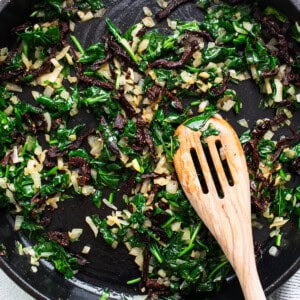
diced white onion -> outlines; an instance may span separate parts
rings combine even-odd
[[[117,211],[117,207],[111,203],[105,198],[103,198],[102,201],[106,206],[112,209]]]
[[[274,82],[276,89],[276,93],[274,99],[275,102],[281,102],[283,99],[283,85],[281,81],[275,77]]]
[[[57,54],[55,58],[59,61],[60,60],[65,57],[65,56],[69,50],[70,48],[70,46],[67,46],[65,47]]]
[[[23,51],[22,53],[22,61],[24,64],[26,68],[26,71],[29,71],[31,66],[32,66],[32,61],[30,61],[27,57]]]
[[[107,10],[104,8],[101,9],[94,12],[94,18],[99,18],[103,17]]]
[[[269,253],[270,255],[275,257],[278,256],[279,252],[278,248],[275,246],[271,246],[269,250]]]
[[[83,232],[83,229],[81,228],[76,228],[72,229],[72,230],[68,232],[68,235],[71,241],[78,241]]]
[[[98,158],[100,155],[103,148],[103,140],[99,138],[100,137],[94,135],[90,135],[89,137],[88,135],[88,143],[90,146],[91,147],[90,154],[96,158]]]
[[[266,140],[271,140],[274,135],[274,133],[270,130],[269,130],[264,134],[263,138]]]
[[[52,208],[57,209],[58,207],[57,203],[59,202],[60,198],[59,194],[58,196],[57,194],[56,196],[49,198],[46,200],[46,204],[51,206]]]
[[[90,246],[84,246],[81,252],[83,254],[88,254],[90,252],[91,248]]]
[[[146,16],[151,17],[152,16],[152,12],[149,7],[145,7],[147,6],[143,7],[143,11]]]
[[[89,185],[86,185],[82,187],[82,194],[85,196],[93,195],[96,191],[96,190],[93,186]]]
[[[178,189],[178,182],[176,180],[172,180],[168,182],[166,186],[166,191],[171,194],[176,194],[176,193]]]
[[[149,39],[143,39],[139,45],[138,49],[138,53],[140,54],[148,48],[149,43]]]
[[[181,229],[181,222],[175,222],[171,224],[171,227],[172,231],[177,232]]]
[[[52,121],[51,116],[49,112],[45,112],[44,114],[43,112],[43,115],[45,119],[47,125],[46,130],[46,132],[50,132],[52,124]]]
[[[92,217],[87,216],[85,219],[86,222],[89,226],[92,231],[93,231],[95,238],[97,238],[99,231],[98,227],[95,225],[91,218]]]
[[[247,120],[244,118],[237,121],[237,123],[243,127],[248,128],[249,126]]]
[[[82,22],[85,22],[90,20],[94,18],[94,16],[92,12],[90,11],[86,12],[86,13],[82,11],[78,11],[77,14],[79,18],[80,18]]]
[[[20,215],[17,215],[15,219],[14,230],[17,231],[21,229],[21,226],[24,220],[24,216]]]
[[[5,87],[8,91],[17,92],[21,93],[23,91],[22,87],[14,83],[9,83],[11,82],[7,83],[6,83]]]

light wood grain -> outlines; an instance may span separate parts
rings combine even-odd
[[[257,271],[254,252],[251,222],[251,210],[249,176],[243,150],[237,135],[230,125],[225,120],[221,119],[212,118],[206,124],[211,124],[220,132],[218,136],[208,136],[205,141],[208,145],[211,156],[215,166],[224,195],[223,199],[219,197],[212,177],[211,168],[208,163],[200,141],[201,131],[194,131],[183,125],[179,126],[175,133],[178,137],[180,146],[174,157],[175,168],[180,182],[185,193],[193,207],[220,245],[236,273],[239,280],[246,300],[259,300],[266,299],[261,285]],[[220,140],[234,183],[231,187],[227,181],[215,142]],[[203,192],[196,170],[191,154],[191,148],[196,151],[208,189],[208,193]]]

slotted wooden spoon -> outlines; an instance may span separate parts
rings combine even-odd
[[[218,131],[218,135],[211,135],[205,138],[208,151],[204,151],[200,139],[202,132],[193,130],[184,125],[180,125],[174,134],[178,136],[180,145],[174,157],[175,168],[180,182],[187,197],[197,213],[218,242],[236,273],[246,300],[259,300],[266,299],[261,285],[257,271],[254,252],[251,222],[251,210],[249,176],[243,150],[237,135],[228,122],[220,118],[211,117],[206,123],[205,127],[212,126]],[[199,180],[199,166],[203,177]],[[212,162],[216,172],[211,171],[212,167]],[[211,159],[206,158],[210,155]],[[219,182],[217,183],[216,176]]]

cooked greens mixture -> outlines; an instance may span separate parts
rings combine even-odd
[[[243,100],[238,97],[235,89],[242,81],[253,80],[263,96],[258,109],[269,109],[272,113],[269,119],[260,119],[249,129],[247,120],[241,117],[238,122],[246,130],[240,137],[247,159],[251,183],[253,213],[267,217],[274,245],[269,252],[275,256],[281,245],[282,234],[280,230],[292,217],[300,219],[300,186],[292,187],[289,183],[299,179],[300,165],[299,121],[292,121],[294,114],[300,106],[300,49],[300,24],[289,22],[286,17],[272,7],[262,8],[255,4],[248,5],[243,1],[158,1],[152,12],[148,7],[144,7],[144,18],[125,32],[120,31],[112,19],[106,18],[106,35],[98,37],[98,42],[85,48],[76,34],[77,23],[97,18],[104,20],[106,11],[102,1],[47,0],[37,2],[29,20],[13,30],[18,46],[0,49],[0,207],[8,210],[15,219],[14,230],[26,232],[34,243],[30,248],[17,245],[20,254],[29,255],[35,272],[41,257],[53,262],[56,269],[70,279],[87,259],[90,248],[87,244],[80,253],[69,253],[69,245],[80,240],[83,230],[77,227],[67,232],[49,230],[49,225],[61,202],[78,195],[87,201],[92,201],[97,208],[108,206],[110,213],[102,218],[100,214],[82,215],[101,245],[102,239],[114,248],[123,243],[134,257],[141,275],[123,284],[136,286],[151,298],[218,290],[231,269],[226,258],[187,200],[178,182],[172,161],[178,145],[174,132],[178,125],[191,118],[189,125],[199,130],[209,116],[219,113],[224,116],[243,112]],[[172,11],[181,9],[188,2],[204,13],[203,20],[184,21],[172,18]],[[83,113],[90,116],[91,123],[71,122]],[[275,133],[284,127],[288,128],[286,135],[277,137]],[[203,135],[217,134],[213,128],[209,128]],[[5,245],[0,245],[0,255],[5,255]],[[155,24],[164,24],[165,30],[158,29]],[[255,227],[261,226],[253,215]],[[116,200],[121,194],[122,204]]]

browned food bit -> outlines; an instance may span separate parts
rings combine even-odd
[[[66,36],[69,31],[69,24],[66,22],[60,22],[59,26],[60,30],[60,38],[61,42],[63,40],[65,40]]]
[[[282,35],[278,35],[278,46],[279,50],[277,54],[278,58],[285,63],[289,64],[290,62],[290,56],[289,51],[288,42],[286,37]]]
[[[113,54],[109,47],[108,38],[105,38],[105,44],[104,46],[106,55],[105,58],[97,60],[91,65],[91,69],[94,70],[100,69],[99,68],[100,66],[108,62],[113,58]]]
[[[120,190],[122,190],[126,195],[131,196],[133,193],[133,189],[136,183],[136,176],[137,172],[135,171],[133,171],[129,178],[124,182],[121,185]],[[129,210],[133,207],[129,206]]]
[[[300,75],[299,73],[295,73],[289,65],[286,69],[285,74],[283,80],[283,84],[285,85],[289,85],[291,83],[295,84],[296,86],[300,87]]]
[[[87,259],[78,254],[75,254],[74,257],[76,257],[78,265],[83,266],[87,264]]]
[[[157,85],[154,85],[148,89],[147,92],[147,96],[150,100],[155,102],[156,103],[160,103],[161,101],[163,96],[165,96],[170,99],[173,103],[176,109],[178,109],[178,111],[183,112],[184,108],[182,103],[177,96],[170,91]]]
[[[226,76],[223,81],[221,86],[219,87],[214,87],[210,89],[210,93],[215,97],[219,97],[223,95],[227,88],[230,78],[230,74],[229,71],[226,75]]]
[[[45,227],[49,226],[52,220],[52,217],[48,216],[43,216],[37,224]]]
[[[214,40],[214,39],[211,35],[211,34],[206,31],[197,31],[185,30],[185,32],[186,36],[190,36],[191,38],[191,36],[204,38],[205,40],[209,42],[213,42]]]
[[[300,135],[300,132],[294,132],[291,128],[292,134],[293,132],[292,136],[284,138],[278,141],[276,145],[277,150],[274,154],[272,160],[272,162],[275,162],[279,157],[283,150],[288,147],[292,145],[290,144],[297,139]]]
[[[12,160],[13,150],[12,150],[8,152],[7,152],[3,159],[1,160],[1,164],[4,168],[5,167],[10,164],[12,164]]]
[[[70,242],[70,240],[67,232],[51,231],[50,232],[49,230],[48,235],[49,240],[53,240],[57,242],[59,244],[65,247],[69,246]]]
[[[268,206],[270,199],[267,199],[264,195],[260,195],[259,197],[252,195],[251,198],[251,203],[254,208],[256,212],[263,213],[265,212]]]
[[[152,101],[160,102],[160,100],[158,101],[162,96],[163,92],[163,88],[162,87],[157,85],[154,85],[152,86],[148,89],[146,93],[147,97],[148,98]]]
[[[136,66],[132,59],[131,58],[127,53],[115,40],[113,36],[106,36],[104,37],[105,43],[106,43],[109,50],[110,51],[118,58],[119,58],[120,62],[124,67],[129,66],[135,67]]]
[[[277,18],[272,15],[264,15],[258,6],[254,6],[253,15],[256,21],[261,22],[263,30],[262,32],[265,36],[268,35],[277,39],[278,43],[277,47],[279,51],[271,51],[273,55],[278,57],[282,62],[289,64],[291,59],[290,51],[287,38],[287,32],[290,26],[290,22],[280,22]]]
[[[272,120],[268,119],[261,123],[256,125],[256,126],[251,132],[251,140],[245,144],[243,148],[244,148],[245,153],[250,157],[248,164],[249,169],[255,172],[258,170],[260,158],[259,157],[259,151],[257,146],[260,139],[261,140],[262,139],[264,135],[271,127],[276,125],[279,126],[285,121],[287,117],[284,115],[277,115]]]
[[[62,124],[63,126],[63,120],[61,118],[57,118],[53,120],[52,119],[51,130],[57,130]]]
[[[279,71],[279,69],[277,66],[275,69],[268,71],[263,71],[261,72],[261,76],[264,78],[269,78],[277,75]]]
[[[136,151],[143,151],[144,147],[148,146],[151,158],[155,162],[157,161],[155,147],[148,130],[146,126],[146,121],[145,123],[144,119],[140,116],[137,117],[136,126],[136,138],[134,143],[133,148]]]
[[[154,299],[154,294],[157,298],[158,295],[165,296],[170,295],[170,287],[165,285],[165,284],[159,282],[158,279],[154,278],[147,278],[145,285],[148,291],[149,291],[147,300],[148,299]]]
[[[192,56],[199,48],[199,44],[197,40],[193,40],[188,43],[185,44],[187,44],[180,60],[176,61],[171,61],[164,59],[159,59],[153,62],[148,65],[148,68],[161,67],[163,67],[167,69],[174,69],[182,67]]]
[[[103,88],[109,90],[113,90],[115,88],[113,84],[109,82],[103,81],[96,78],[87,76],[82,74],[78,74],[78,77],[79,81],[92,85]]]
[[[31,133],[35,134],[38,132],[45,132],[45,131],[48,126],[48,124],[43,114],[41,113],[32,113],[28,112],[24,114],[23,113],[22,119],[24,123],[28,128],[28,129]]]
[[[91,69],[94,70],[96,70],[100,68],[100,66],[101,66],[106,63],[110,61],[113,56],[111,52],[107,52],[106,57],[102,59],[100,59],[96,61],[91,65]]]
[[[41,222],[42,220],[39,221],[38,218],[39,214],[41,210],[41,209],[46,202],[46,198],[40,196],[40,193],[36,193],[32,198],[31,200],[31,204],[35,206],[31,212],[31,216],[33,220],[37,223],[41,225]],[[45,220],[44,218],[43,222],[47,222],[46,218]]]
[[[143,260],[142,277],[142,284],[146,285],[145,284],[146,280],[147,282],[149,271],[149,266],[151,257],[151,253],[149,249],[150,241],[150,236],[149,239],[146,244],[144,250],[143,254],[144,260]]]
[[[115,120],[114,125],[113,127],[117,129],[121,132],[124,130],[126,123],[127,123],[125,118],[120,114],[118,114]]]
[[[155,18],[158,20],[156,21],[161,21],[166,18],[178,7],[183,4],[188,2],[192,2],[192,0],[172,0],[167,6],[167,7],[162,10],[155,15]]]
[[[182,103],[176,95],[167,90],[164,90],[164,94],[169,98],[170,98],[173,103],[175,107],[176,108],[177,108],[179,112],[183,112],[184,110],[183,105]]]
[[[256,260],[257,262],[262,258],[263,252],[263,247],[262,243],[255,241],[254,242],[254,248]]]
[[[138,37],[143,37],[149,29],[149,27],[147,27],[143,25],[143,26],[138,32],[136,35]]]
[[[80,186],[83,186],[90,182],[91,176],[91,169],[86,159],[81,157],[70,157],[68,164],[68,165],[72,167],[76,167],[80,169],[81,173],[79,175],[78,182]]]
[[[119,93],[117,98],[121,106],[124,110],[128,118],[133,118],[136,114],[136,112],[134,108],[126,99],[126,98]]]
[[[59,147],[55,146],[51,146],[47,152],[47,157],[51,158],[62,157],[66,155],[67,154],[67,150],[61,150],[57,148]]]

